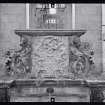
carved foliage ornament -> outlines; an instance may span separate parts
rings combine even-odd
[[[88,75],[86,74],[94,68],[91,69],[91,67],[94,63],[92,60],[92,55],[95,53],[92,51],[90,51],[90,46],[88,42],[80,42],[80,41],[79,37],[74,37],[74,38],[70,47],[70,68],[72,69],[70,69],[73,74],[75,74],[75,76],[78,75],[83,75],[81,74],[86,75]],[[92,54],[90,53],[93,52]]]
[[[7,51],[6,57],[7,55],[7,59],[6,66],[5,64],[7,74],[12,75],[16,75],[14,74],[18,75],[25,74],[29,72],[30,72],[31,68],[31,64],[29,63],[30,59],[31,49],[32,51],[31,46],[31,44],[27,41],[29,40],[23,37],[22,42],[20,45],[21,47],[21,49],[17,51],[15,51],[11,53],[9,52],[11,51]]]
[[[32,55],[35,55],[31,58],[33,58],[34,67],[36,67],[33,69],[38,70],[38,74],[42,73],[40,72],[42,71],[46,72],[41,74],[41,75],[45,75],[44,74],[49,76],[53,75],[51,76],[56,76],[58,71],[59,73],[63,74],[64,70],[66,73],[66,71],[68,64],[69,59],[68,58],[69,54],[67,53],[68,51],[67,52],[68,48],[66,47],[68,47],[65,43],[66,40],[67,42],[67,39],[64,40],[62,37],[56,37],[53,36],[49,37],[45,37],[39,44],[36,50],[34,50],[34,54]]]

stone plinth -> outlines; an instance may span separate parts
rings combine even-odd
[[[30,79],[26,80],[15,80],[12,84],[11,93],[10,91],[11,95],[11,100],[9,101],[14,102],[51,102],[51,99],[54,99],[56,103],[57,102],[90,102],[90,96],[91,92],[90,89],[85,81],[81,80],[62,80],[52,79],[54,80],[48,79],[41,80],[35,79]]]

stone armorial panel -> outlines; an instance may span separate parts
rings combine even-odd
[[[37,71],[37,77],[39,77],[43,75],[41,74],[51,77],[55,77],[56,75],[60,75],[58,76],[65,74],[67,75],[69,67],[69,50],[68,41],[68,37],[58,36],[53,36],[49,35],[51,36],[42,36],[44,37],[40,36],[34,37],[32,42],[33,42],[32,46],[33,50],[32,55],[32,63],[33,61],[32,71],[36,73]]]

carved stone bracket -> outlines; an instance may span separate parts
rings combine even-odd
[[[82,42],[80,41],[80,37],[74,37],[70,44],[70,69],[72,73],[76,76],[82,75],[85,76],[87,75],[89,71],[93,70],[92,65],[93,67],[94,63],[92,59],[92,56],[94,52],[91,54],[90,46],[88,42]]]
[[[9,50],[7,54],[6,53],[7,57],[7,61],[5,67],[6,65],[6,73],[10,75],[19,75],[29,73],[31,69],[31,62],[30,64],[31,60],[31,57],[30,59],[31,53],[31,49],[32,51],[31,45],[28,40],[28,39],[24,37],[23,36],[20,44],[21,48],[21,49],[17,51],[15,51],[11,53],[10,52]]]

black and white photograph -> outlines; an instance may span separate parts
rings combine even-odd
[[[0,102],[105,102],[105,4],[103,3],[0,3]]]

